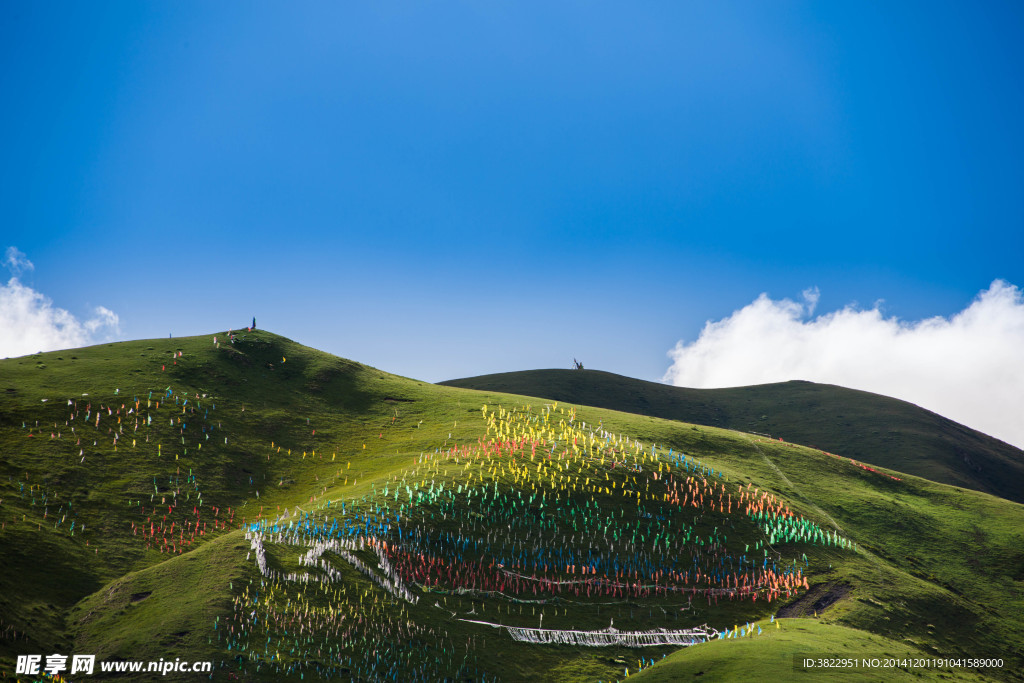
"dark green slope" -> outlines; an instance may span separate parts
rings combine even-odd
[[[594,370],[581,371],[552,369],[493,374],[446,381],[443,385],[533,396],[681,421],[765,434],[940,482],[981,491],[1018,502],[1024,502],[1024,451],[905,401],[843,387],[800,381],[721,389],[696,389],[671,386]]]

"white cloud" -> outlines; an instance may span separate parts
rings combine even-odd
[[[119,318],[117,314],[103,306],[97,306],[94,311],[96,317],[86,321],[83,325],[90,334],[94,334],[100,330],[107,328],[115,332],[119,332]]]
[[[32,288],[21,283],[17,277],[20,272],[34,269],[32,264],[17,248],[9,247],[3,264],[15,274],[6,284],[0,287],[0,358],[19,356],[37,352],[83,346],[112,338],[120,333],[118,315],[103,306],[96,307],[93,318],[81,321],[65,309],[55,307],[50,299]]]
[[[739,386],[802,379],[874,392],[906,400],[1024,449],[1024,419],[1020,418],[1024,399],[1024,293],[1016,286],[997,279],[962,311],[950,317],[936,317],[913,322],[884,317],[878,306],[866,311],[849,306],[841,310],[811,318],[818,299],[817,289],[805,290],[802,302],[769,299],[765,294],[727,318],[706,324],[696,341],[686,345],[681,341],[668,353],[673,362],[663,380],[675,385],[703,388]]]
[[[6,250],[3,265],[10,270],[14,277],[19,277],[22,272],[34,270],[34,264],[29,260],[25,254],[13,246],[9,246]]]

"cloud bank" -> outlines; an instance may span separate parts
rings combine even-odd
[[[696,341],[688,344],[681,341],[668,354],[673,362],[663,380],[674,385],[704,388],[740,386],[800,379],[869,391],[903,399],[1024,449],[1024,294],[1018,287],[997,279],[962,311],[950,317],[936,317],[913,322],[884,317],[877,305],[868,311],[849,307],[812,318],[818,295],[817,289],[804,291],[803,301],[773,300],[763,293],[752,303],[721,320],[707,322]]]
[[[116,313],[102,306],[96,307],[91,318],[82,321],[66,310],[55,307],[50,299],[32,288],[21,283],[19,277],[21,273],[34,270],[34,266],[23,253],[14,247],[8,247],[2,264],[13,274],[6,285],[0,286],[0,358],[19,356],[37,352],[83,346],[111,339],[120,333],[119,319]]]

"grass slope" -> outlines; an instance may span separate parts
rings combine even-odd
[[[594,370],[577,371],[551,369],[494,374],[447,381],[443,385],[539,397],[645,415],[771,435],[951,485],[972,488],[1024,504],[1024,451],[912,404],[876,394],[834,386],[801,381],[722,389],[695,389],[665,385]]]
[[[533,627],[585,629],[681,628],[706,623],[719,630],[777,613],[811,617],[809,651],[862,640],[886,652],[1002,657],[1007,665],[984,675],[1011,681],[1024,666],[1024,507],[993,496],[882,470],[870,470],[815,450],[736,432],[596,408],[568,411],[543,400],[424,384],[319,352],[261,330],[215,346],[211,336],[118,343],[0,361],[0,670],[11,676],[16,654],[95,653],[102,658],[214,660],[215,679],[298,680],[328,669],[344,678],[611,680],[640,656],[657,660],[676,648],[596,648],[520,643],[499,630],[460,618]],[[263,524],[269,568],[325,578],[329,569],[300,565],[310,525],[375,524],[384,518],[401,522],[376,534],[399,572],[428,566],[425,559],[403,563],[407,551],[443,560],[454,535],[463,534],[483,549],[464,558],[485,571],[525,537],[542,538],[545,556],[601,550],[589,527],[625,535],[600,552],[624,562],[632,552],[661,565],[700,556],[726,561],[764,551],[779,567],[798,567],[812,588],[791,598],[689,602],[638,592],[619,598],[485,591],[449,583],[407,582],[420,600],[414,605],[394,598],[335,551],[322,556],[336,579],[304,583],[265,578],[256,567],[242,526]],[[735,492],[749,485],[783,502],[810,522],[859,544],[857,550],[770,539],[747,515],[674,505],[659,497],[668,474]],[[771,668],[786,652],[768,632],[751,638],[713,642],[673,655],[644,675],[692,657]],[[511,418],[561,434],[558,458],[480,454],[481,444],[510,443]],[[545,492],[547,503],[520,503],[504,517],[483,502]],[[563,435],[592,436],[595,425],[621,440],[584,446],[585,457]],[[666,553],[650,537],[688,530],[695,536]],[[612,490],[608,495],[581,487],[584,474]],[[480,413],[485,403],[508,417],[490,424]],[[377,566],[371,547],[353,554],[368,567]]]
[[[924,662],[932,660],[913,647],[872,634],[812,619],[785,619],[777,626],[767,622],[759,622],[764,631],[761,636],[730,641],[713,641],[704,646],[682,650],[647,668],[631,679],[643,683],[694,681],[710,683],[751,679],[751,661],[757,661],[756,679],[761,680],[830,681],[848,679],[883,682],[896,681],[937,680],[975,681],[985,679],[973,672],[955,668],[926,666]],[[803,659],[820,657],[822,653],[829,653],[843,667],[809,668],[802,663]]]

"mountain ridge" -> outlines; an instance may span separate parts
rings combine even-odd
[[[1024,450],[908,402],[870,392],[799,380],[779,383],[720,389],[695,389],[661,384],[598,370],[571,370],[549,369],[490,374],[439,382],[443,385],[525,395],[767,435],[948,484],[986,492],[1024,504]]]
[[[109,344],[0,360],[0,671],[22,654],[92,652],[102,661],[187,657],[215,662],[213,679],[301,681],[304,674],[370,680],[470,678],[567,681],[614,680],[679,648],[664,644],[648,648],[560,646],[517,640],[508,627],[598,634],[610,626],[632,634],[710,626],[727,640],[665,660],[676,672],[758,665],[778,658],[786,646],[825,652],[854,628],[887,654],[999,656],[1018,669],[1021,664],[1024,506],[991,495],[949,486],[754,434],[508,394],[440,386],[400,377],[261,330]],[[821,628],[806,629],[782,614],[805,613],[824,594],[836,599],[813,614]],[[1012,681],[1006,669],[987,676]]]

